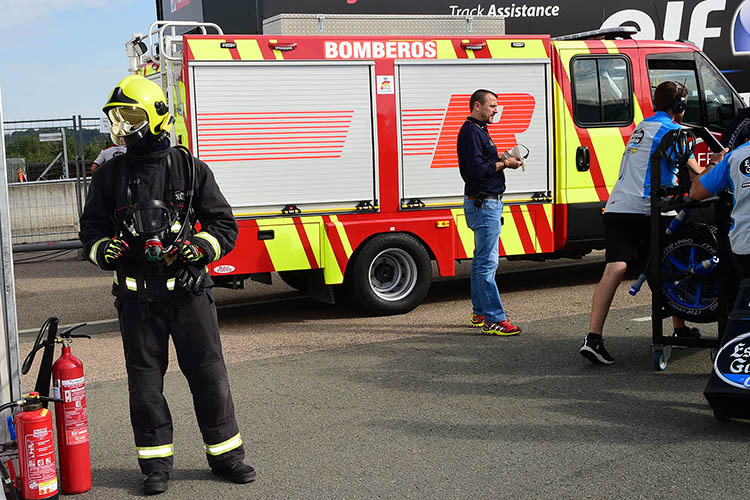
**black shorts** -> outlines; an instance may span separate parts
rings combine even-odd
[[[605,262],[624,262],[629,263],[644,262],[650,253],[651,229],[651,216],[642,214],[612,213],[605,213],[603,217],[605,236]],[[671,218],[662,216],[661,221],[662,230],[666,228]]]

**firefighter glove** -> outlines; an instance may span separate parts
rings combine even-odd
[[[190,241],[181,239],[176,242],[177,254],[178,258],[184,263],[197,265],[204,264],[206,260],[206,256],[205,252],[201,247]]]
[[[128,244],[123,240],[116,238],[112,238],[107,241],[102,243],[99,250],[99,256],[97,256],[100,265],[111,266],[129,250]]]
[[[204,278],[204,274],[201,268],[191,265],[180,265],[175,272],[175,276],[177,284],[187,291],[193,294],[200,294],[203,292]]]

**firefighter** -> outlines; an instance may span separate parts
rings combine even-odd
[[[168,135],[174,121],[169,113],[163,92],[156,84],[142,77],[133,75],[124,79],[115,87],[103,109],[110,121],[113,142],[123,140],[127,149],[125,154],[112,158],[94,172],[80,224],[80,237],[89,260],[103,269],[114,271],[113,293],[118,314],[128,377],[131,421],[139,465],[144,475],[143,484],[144,494],[156,494],[166,491],[173,464],[172,420],[163,392],[163,377],[167,369],[169,335],[174,343],[179,365],[189,384],[209,466],[214,473],[236,483],[246,483],[255,480],[255,470],[243,462],[244,450],[237,423],[219,336],[216,312],[205,264],[219,259],[234,248],[237,226],[228,203],[220,191],[208,166],[185,151],[171,147]],[[197,221],[201,232],[194,232]]]

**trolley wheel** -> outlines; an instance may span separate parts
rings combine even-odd
[[[654,364],[654,368],[658,371],[663,371],[667,369],[671,352],[671,346],[662,346],[652,345],[651,349],[652,359]]]
[[[345,281],[349,293],[362,307],[376,315],[402,314],[410,311],[419,305],[427,295],[432,279],[432,270],[430,257],[424,246],[413,236],[402,233],[379,234],[365,243],[348,269]]]
[[[718,421],[723,422],[729,422],[730,418],[726,411],[723,409],[718,408],[714,408],[713,410],[714,416]]]
[[[698,223],[684,223],[674,235],[666,239],[661,255],[660,271],[663,276],[661,291],[664,301],[665,314],[680,317],[693,322],[706,323],[716,321],[718,316],[719,302],[719,280],[708,277],[687,276],[686,272],[692,267],[717,255],[716,241],[709,225]],[[680,277],[670,280],[669,276]]]

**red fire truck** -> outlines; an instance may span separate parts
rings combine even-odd
[[[274,271],[287,283],[322,300],[332,301],[337,285],[375,314],[404,313],[422,303],[431,283],[433,261],[441,277],[455,275],[455,262],[473,255],[473,237],[462,212],[462,185],[455,152],[457,132],[469,113],[469,96],[476,88],[488,88],[498,93],[498,121],[489,128],[500,152],[521,144],[530,150],[525,169],[507,173],[500,255],[511,258],[577,257],[603,246],[601,211],[616,180],[625,145],[635,125],[652,111],[652,89],[665,80],[678,80],[690,89],[686,122],[707,127],[718,135],[744,104],[737,93],[705,55],[691,43],[629,39],[633,28],[603,30],[569,37],[488,35],[477,29],[459,36],[431,35],[429,22],[424,30],[391,36],[328,34],[229,35],[209,32],[180,36],[170,32],[169,22],[154,23],[150,37],[136,37],[128,47],[133,60],[142,63],[146,39],[158,37],[160,62],[154,54],[139,70],[161,79],[176,115],[185,121],[174,140],[185,144],[211,167],[236,216],[240,231],[235,250],[210,267],[217,284],[238,288],[248,278],[269,282]],[[705,147],[698,155],[702,164],[708,160]]]

